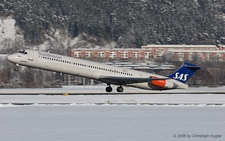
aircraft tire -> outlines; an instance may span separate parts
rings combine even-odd
[[[123,87],[119,86],[121,87],[117,87],[117,92],[123,92]]]
[[[107,88],[106,86],[106,92],[112,92],[112,87],[108,86]]]

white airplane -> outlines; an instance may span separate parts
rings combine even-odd
[[[22,50],[17,53],[7,56],[8,60],[16,65],[14,70],[17,71],[19,66],[27,66],[41,69],[63,73],[80,76],[93,79],[98,80],[102,82],[107,83],[108,87],[106,87],[106,92],[112,92],[111,84],[118,85],[117,92],[123,92],[123,86],[129,86],[149,90],[160,90],[179,89],[183,89],[188,88],[188,85],[184,83],[194,74],[196,70],[200,69],[200,67],[190,63],[185,62],[180,68],[173,73],[167,76],[163,76],[139,71],[122,68],[121,67],[111,66],[91,61],[60,55],[47,52],[43,52],[34,50]]]

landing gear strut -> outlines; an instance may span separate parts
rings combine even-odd
[[[18,71],[19,64],[16,64],[16,68],[15,66],[14,71]]]

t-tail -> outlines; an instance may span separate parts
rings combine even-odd
[[[200,69],[200,67],[190,63],[184,62],[184,64],[178,69],[173,73],[167,76],[167,77],[172,78],[181,82],[184,83],[190,78],[191,78],[192,75],[199,69]]]

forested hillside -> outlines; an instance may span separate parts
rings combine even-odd
[[[225,43],[225,25],[224,27],[225,4],[225,0],[143,0],[60,0],[0,0],[0,16],[5,17],[10,15],[16,20],[16,24],[23,32],[24,38],[27,44],[42,44],[46,39],[45,35],[52,36],[57,29],[60,29],[64,34],[73,38],[83,33],[95,37],[98,43],[105,42],[117,42],[116,47],[140,47],[141,45],[154,44],[215,44],[217,42]]]
[[[119,0],[27,0],[0,0],[0,53],[10,54],[16,52],[21,49],[28,48],[43,50],[47,50],[53,52],[66,55],[68,54],[68,49],[84,47],[139,48],[143,45],[154,44],[209,44],[214,45],[218,43],[225,44],[225,0]],[[25,68],[21,67],[17,74],[13,71],[14,65],[5,60],[0,59],[1,63],[0,67],[0,88],[25,87],[60,87],[64,78],[56,73],[34,69]],[[223,85],[225,82],[224,62],[197,62],[197,64],[209,69],[203,69],[196,74],[188,83],[193,84],[198,81],[203,85]],[[173,62],[177,68],[180,64]]]

